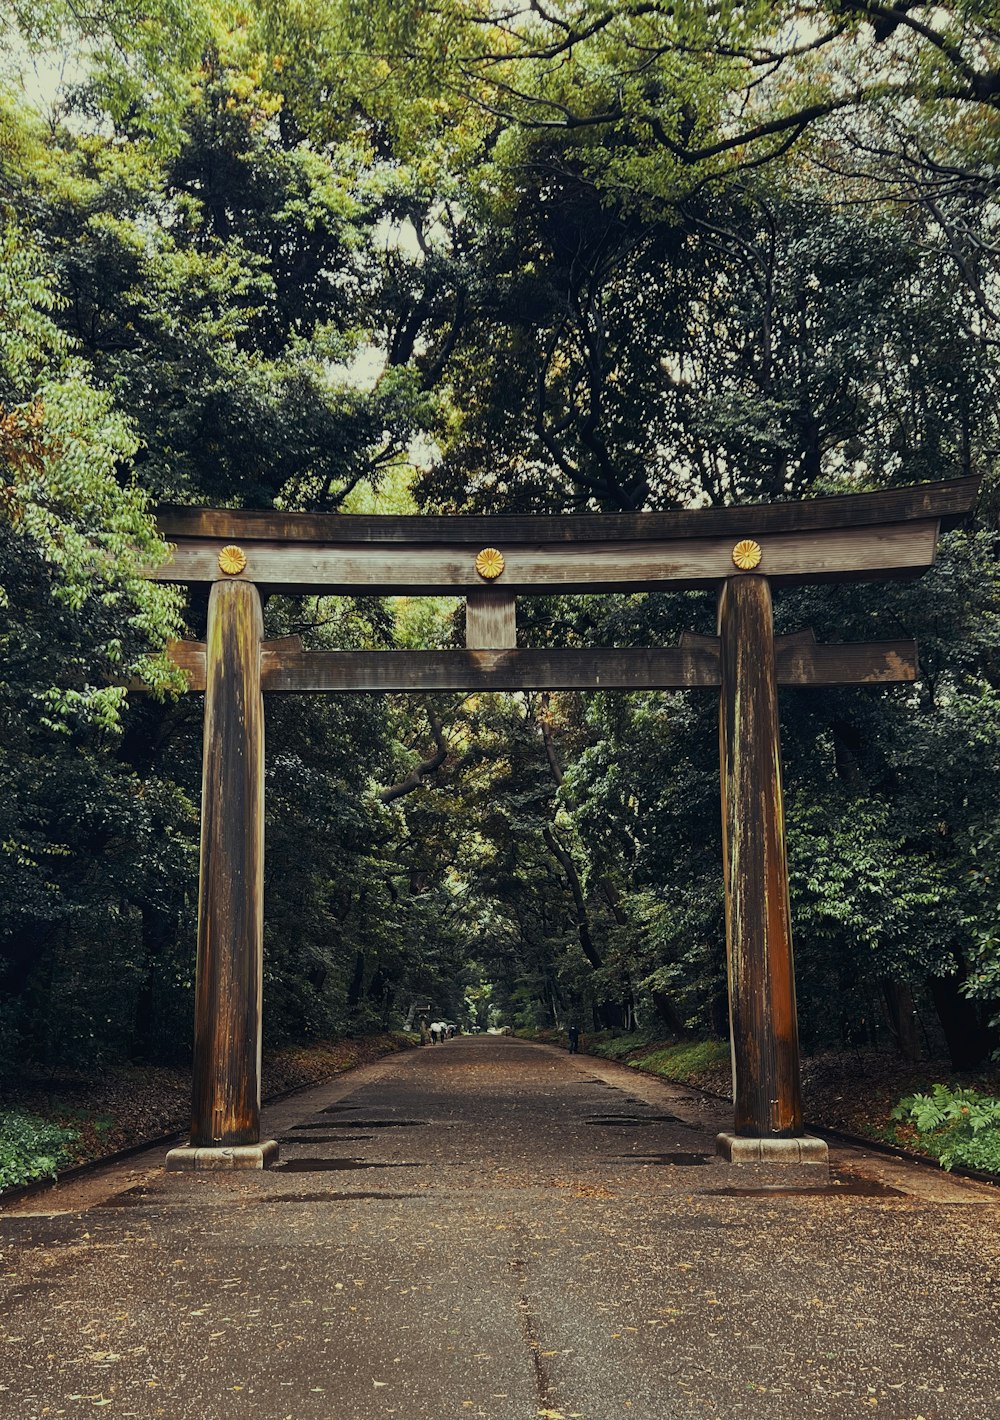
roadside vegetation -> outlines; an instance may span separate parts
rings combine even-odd
[[[0,1192],[57,1175],[59,1171],[186,1130],[190,1117],[190,1072],[183,1067],[118,1064],[96,1072],[83,1069],[52,1070],[26,1069],[2,1082],[6,1108],[0,1112]],[[323,1081],[355,1067],[420,1044],[418,1035],[396,1031],[331,1042],[318,1042],[265,1052],[262,1075],[264,1100]]]
[[[816,1127],[837,1129],[875,1142],[894,1145],[939,1161],[944,1169],[962,1168],[1000,1176],[1000,1074],[993,1065],[973,1076],[952,1072],[947,1061],[926,1061],[908,1064],[881,1051],[866,1050],[828,1051],[803,1058],[803,1077],[807,1120]],[[673,1081],[731,1099],[731,1063],[728,1042],[716,1039],[658,1042],[643,1033],[615,1034],[599,1032],[581,1038],[580,1050]],[[519,1031],[522,1037],[566,1048],[566,1031]]]
[[[987,1095],[973,1088],[951,1088],[938,1082],[929,1093],[913,1095],[903,1099],[893,1112],[891,1119],[901,1121],[895,1132],[897,1140],[905,1143],[912,1130],[917,1147],[939,1161],[945,1169],[960,1167],[1000,1174],[1000,1097]]]
[[[54,1178],[60,1168],[68,1164],[74,1157],[74,1147],[79,1139],[78,1131],[57,1126],[39,1117],[6,1111],[0,1114],[0,1191],[21,1186],[37,1180]]]

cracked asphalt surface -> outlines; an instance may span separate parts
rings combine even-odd
[[[282,1167],[262,1174],[165,1174],[157,1150],[11,1205],[0,1218],[0,1412],[4,1420],[90,1414],[175,1420],[382,1420],[393,1416],[503,1420],[654,1420],[881,1416],[881,1420],[999,1420],[1000,1373],[997,1349],[1000,1191],[854,1149],[834,1149],[830,1189],[772,1193],[713,1156],[715,1132],[729,1122],[725,1106],[612,1064],[503,1038],[478,1036],[393,1056],[265,1110],[266,1133],[281,1138]]]

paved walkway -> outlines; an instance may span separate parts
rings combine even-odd
[[[726,1120],[714,1104],[618,1066],[504,1039],[476,1037],[392,1057],[273,1107],[265,1122],[282,1142],[283,1168],[257,1175],[165,1175],[153,1153],[14,1206],[0,1218],[0,1416],[7,1420],[91,1414],[174,1420],[383,1420],[391,1416],[500,1420],[650,1420],[877,1416],[885,1420],[995,1420],[1000,1416],[999,1291],[1000,1192],[850,1149],[835,1152],[838,1181],[827,1193],[760,1195],[732,1190],[733,1168],[711,1159],[713,1134]]]

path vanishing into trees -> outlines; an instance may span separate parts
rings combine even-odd
[[[1000,1413],[995,1341],[999,1323],[1000,1191],[853,1149],[833,1149],[831,1189],[767,1194],[737,1188],[742,1170],[714,1159],[714,1136],[730,1108],[615,1065],[499,1037],[460,1039],[381,1061],[265,1110],[265,1127],[282,1141],[282,1165],[273,1171],[216,1174],[164,1173],[161,1149],[12,1205],[0,1219],[0,1414],[25,1419],[101,1412],[122,1417],[381,1420],[385,1417],[487,1417],[491,1420],[663,1420],[667,1417],[835,1418],[875,1414],[885,1420],[980,1420]]]

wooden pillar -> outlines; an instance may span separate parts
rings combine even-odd
[[[759,574],[729,577],[721,589],[718,620],[721,658],[720,742],[726,922],[736,1135],[761,1137],[799,1137],[803,1132],[799,1058],[783,804],[771,596],[767,579]]]
[[[219,1148],[258,1143],[260,1135],[260,1070],[262,993],[264,720],[261,684],[262,610],[255,585],[235,580],[215,583],[210,594],[207,640],[192,1126],[191,1146]]]

